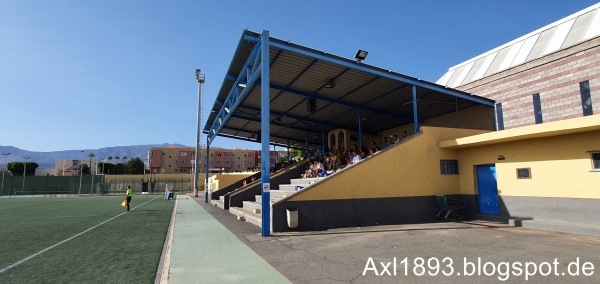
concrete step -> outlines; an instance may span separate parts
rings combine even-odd
[[[307,184],[283,184],[279,186],[279,190],[282,191],[296,191],[297,186],[298,187],[300,187],[304,188],[309,186],[308,182]]]
[[[243,208],[248,210],[254,213],[260,213],[262,208],[262,204],[260,203],[255,202],[251,201],[243,201]]]
[[[254,202],[261,204],[262,204],[262,195],[255,195],[255,200]],[[272,204],[277,201],[281,199],[282,198],[276,197],[272,197],[272,196],[270,197],[271,203]]]
[[[270,196],[272,197],[283,198],[292,195],[297,191],[293,190],[284,190],[280,188],[279,190],[271,190],[270,192]]]
[[[219,200],[223,203],[225,202],[225,196],[219,196]]]
[[[262,219],[261,214],[256,214],[249,210],[244,208],[236,207],[230,207],[229,211],[240,219],[241,216],[245,221],[255,225],[259,227],[262,227]]]
[[[325,178],[323,177],[320,177],[316,178],[305,178],[291,179],[290,182],[292,184],[312,184],[320,181],[321,180]]]
[[[211,204],[214,206],[216,206],[222,209],[225,209],[225,205],[223,201],[221,200],[211,200]]]
[[[236,216],[238,220],[243,221],[245,221],[245,213],[241,207],[230,207],[229,210],[230,213]]]

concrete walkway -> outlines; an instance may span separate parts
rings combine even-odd
[[[196,202],[192,197],[185,195],[177,195],[175,213],[171,250],[168,262],[168,283],[221,283],[225,282],[246,283],[292,283],[239,239]]]

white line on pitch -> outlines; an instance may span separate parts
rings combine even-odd
[[[44,249],[25,258],[19,261],[0,270],[0,274],[25,262],[43,253],[60,245],[69,241],[90,231],[123,215],[128,212],[124,212],[111,218],[86,230],[79,233],[69,238],[64,240]],[[140,207],[152,201],[161,196],[157,196],[157,197],[135,207],[133,209]]]

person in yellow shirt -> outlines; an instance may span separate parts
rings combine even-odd
[[[132,190],[130,186],[127,186],[126,195],[126,199],[127,211],[130,211],[130,204],[132,197]]]

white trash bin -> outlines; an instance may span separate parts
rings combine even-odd
[[[287,217],[287,224],[289,228],[293,229],[298,227],[298,209],[293,208],[291,209],[286,209]]]

